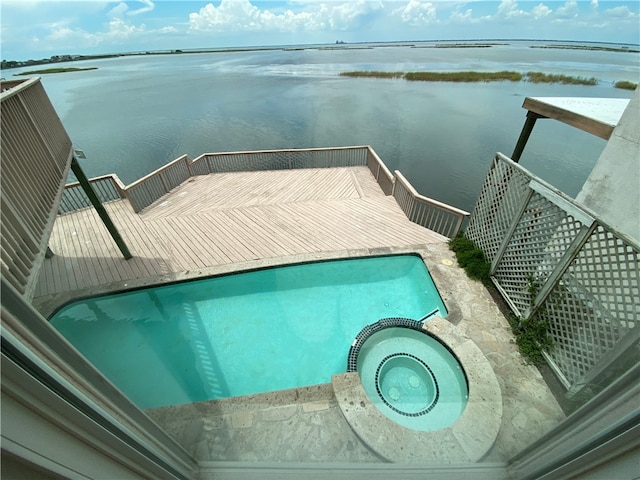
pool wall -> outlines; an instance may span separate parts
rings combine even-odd
[[[458,309],[447,288],[442,291],[441,286],[447,284],[446,277],[437,272],[432,272],[432,266],[428,265],[427,256],[421,250],[428,246],[412,247],[389,247],[365,249],[358,249],[295,255],[283,257],[260,259],[223,265],[219,265],[170,274],[152,276],[129,280],[125,282],[113,282],[97,286],[82,288],[60,294],[44,295],[36,298],[33,305],[45,318],[49,318],[69,303],[106,294],[115,294],[133,291],[150,287],[156,287],[209,278],[299,264],[337,260],[387,256],[392,255],[413,255],[421,258],[430,274],[448,312],[447,318],[455,324],[461,319]],[[448,304],[453,301],[453,310]]]

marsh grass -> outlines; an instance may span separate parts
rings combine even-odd
[[[403,78],[406,74],[402,72],[395,72],[373,71],[349,71],[347,72],[341,72],[340,75],[350,77],[362,77],[369,78],[367,77],[380,78]]]
[[[636,89],[638,84],[630,81],[619,81],[615,82],[614,87],[619,89],[634,90]]]
[[[434,81],[457,82],[482,82],[505,81],[520,81],[522,77],[521,73],[509,71],[489,72],[461,71],[463,72],[411,72],[406,74],[404,78],[409,81]]]
[[[57,68],[53,68],[37,70],[27,71],[15,74],[16,75],[26,75],[47,74],[60,73],[80,71],[90,70],[94,70],[99,67],[87,67],[83,68],[73,67],[67,67],[65,68],[59,67]]]
[[[569,76],[560,74],[547,74],[540,72],[528,72],[526,75],[526,80],[533,83],[556,83],[576,85],[587,85],[592,86],[598,84],[598,80],[593,77],[589,78]]]
[[[398,78],[410,81],[451,82],[463,82],[467,83],[476,82],[492,82],[509,81],[513,82],[524,81],[535,83],[540,83],[582,85],[593,86],[598,84],[598,79],[594,78],[577,77],[559,74],[547,74],[540,72],[529,72],[525,74],[511,71],[485,72],[470,71],[454,72],[410,72],[406,73],[400,72],[368,71],[348,71],[340,73],[341,76],[353,77],[376,78]],[[619,88],[632,88],[620,86]]]

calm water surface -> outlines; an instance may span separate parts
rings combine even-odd
[[[277,50],[127,57],[77,63],[78,67],[97,66],[97,70],[43,76],[43,83],[77,148],[83,149],[88,158],[81,163],[90,177],[115,172],[127,184],[183,154],[194,158],[204,152],[356,145],[372,145],[391,169],[399,169],[421,193],[471,211],[492,157],[497,150],[510,156],[527,113],[521,107],[525,96],[631,97],[631,92],[613,88],[612,83],[620,79],[638,82],[639,58],[637,53],[582,51],[530,48],[530,43],[514,42],[489,48],[414,48],[407,46],[379,46],[375,48]],[[604,141],[552,120],[539,121],[521,160],[522,164],[573,197],[579,190],[605,145]],[[351,70],[417,71],[495,70],[538,71],[599,78],[599,86],[536,85],[529,83],[450,84],[339,77],[340,72]],[[8,78],[12,71],[2,72]]]

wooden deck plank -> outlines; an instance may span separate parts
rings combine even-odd
[[[288,255],[290,251],[278,243],[274,241],[274,236],[265,231],[264,226],[261,222],[261,218],[250,215],[255,209],[244,208],[224,211],[224,215],[233,219],[242,228],[252,232],[253,238],[253,242],[256,246],[261,247],[261,253],[265,258]]]
[[[127,201],[110,202],[105,206],[134,256],[132,260],[125,261],[93,208],[58,217],[50,239],[50,244],[56,255],[43,263],[36,295],[51,295],[93,286],[252,260],[319,252],[420,244],[447,241],[443,236],[410,222],[392,197],[385,196],[366,167],[285,171],[236,172],[197,177],[175,189],[171,195],[140,214],[135,214]]]

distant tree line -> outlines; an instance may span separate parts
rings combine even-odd
[[[103,55],[54,55],[49,58],[41,59],[36,60],[32,59],[24,61],[6,60],[2,59],[0,66],[1,69],[7,69],[27,66],[59,63],[64,62],[84,60],[92,60],[104,58],[111,58],[121,56],[121,54],[105,54]]]

